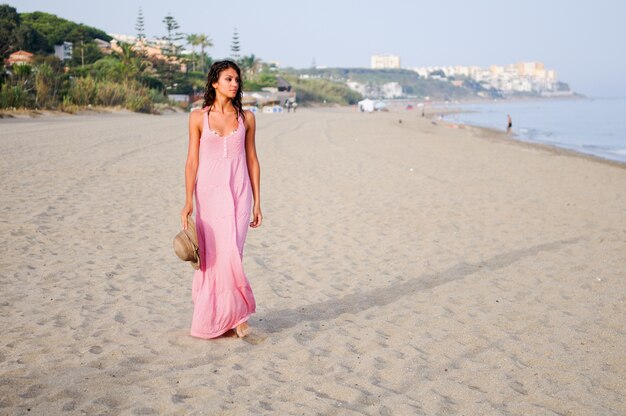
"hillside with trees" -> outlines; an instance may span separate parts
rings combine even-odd
[[[473,97],[479,92],[484,92],[488,94],[498,96],[497,92],[486,90],[478,84],[461,80],[461,85],[455,86],[447,80],[442,80],[421,77],[414,71],[406,69],[379,69],[357,68],[311,68],[307,69],[291,69],[285,70],[294,77],[305,77],[311,79],[327,80],[345,84],[346,82],[351,81],[365,85],[375,98],[379,89],[385,84],[394,82],[400,85],[404,96],[421,97],[428,97],[438,100],[455,100]]]
[[[148,40],[145,35],[143,11],[139,9],[135,27],[136,35],[129,44],[115,40],[103,30],[67,20],[52,14],[42,12],[18,13],[14,7],[5,4],[0,7],[0,109],[56,109],[69,112],[92,106],[121,107],[140,112],[158,112],[158,108],[170,105],[184,106],[171,101],[172,97],[189,97],[191,102],[201,98],[206,84],[206,73],[213,60],[206,50],[214,45],[209,35],[198,33],[184,33],[175,18],[170,13],[162,19],[163,35],[156,40]],[[292,72],[285,73],[272,64],[265,63],[254,54],[242,56],[239,36],[236,27],[233,33],[230,58],[240,65],[244,82],[244,90],[252,92],[276,87],[279,76],[289,81],[297,92],[300,104],[316,102],[343,104],[354,104],[361,96],[347,87],[345,83],[327,79],[304,80]],[[68,57],[58,51],[65,44],[68,49]],[[184,44],[190,45],[191,53],[183,53]]]
[[[153,70],[153,64],[139,51],[121,42],[118,51],[103,51],[95,41],[109,42],[112,38],[102,30],[69,21],[51,14],[39,12],[19,14],[12,6],[0,5],[0,52],[3,57],[0,76],[0,108],[58,109],[71,112],[86,106],[118,106],[141,112],[151,112],[155,103],[166,101],[163,84]],[[73,44],[73,52],[71,60],[63,61],[54,55],[55,46],[65,42]],[[15,51],[27,51],[30,55],[27,62],[19,62],[7,65],[7,60]]]

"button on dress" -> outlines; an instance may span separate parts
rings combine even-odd
[[[247,166],[245,150],[245,127],[242,117],[238,117],[238,128],[226,136],[220,136],[210,129],[208,113],[205,108],[203,116],[203,126],[199,147],[199,162],[195,187],[196,219],[196,227],[202,267],[194,272],[192,287],[192,299],[194,307],[191,329],[191,336],[207,339],[217,337],[247,320],[255,310],[255,300],[248,280],[244,272],[242,262],[243,250],[249,224],[253,198]]]

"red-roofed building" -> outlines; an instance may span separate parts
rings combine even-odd
[[[9,55],[9,56],[5,61],[5,65],[8,66],[23,64],[29,64],[33,62],[33,54],[23,50],[19,50]]]

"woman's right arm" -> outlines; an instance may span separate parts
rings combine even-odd
[[[193,195],[199,160],[199,147],[202,124],[202,118],[203,112],[198,110],[190,112],[189,123],[189,137],[188,152],[185,170],[185,203],[181,215],[181,221],[183,229],[187,229],[187,216],[193,213]]]

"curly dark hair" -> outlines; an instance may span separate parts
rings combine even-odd
[[[243,83],[241,77],[241,71],[238,65],[234,62],[230,60],[221,60],[213,63],[210,68],[207,79],[207,83],[205,89],[203,108],[212,106],[216,98],[216,94],[215,89],[212,84],[218,82],[220,74],[226,69],[231,68],[235,70],[239,78],[239,83],[238,90],[235,96],[232,100],[232,103],[236,110],[239,116],[245,119],[245,115],[242,107]]]

